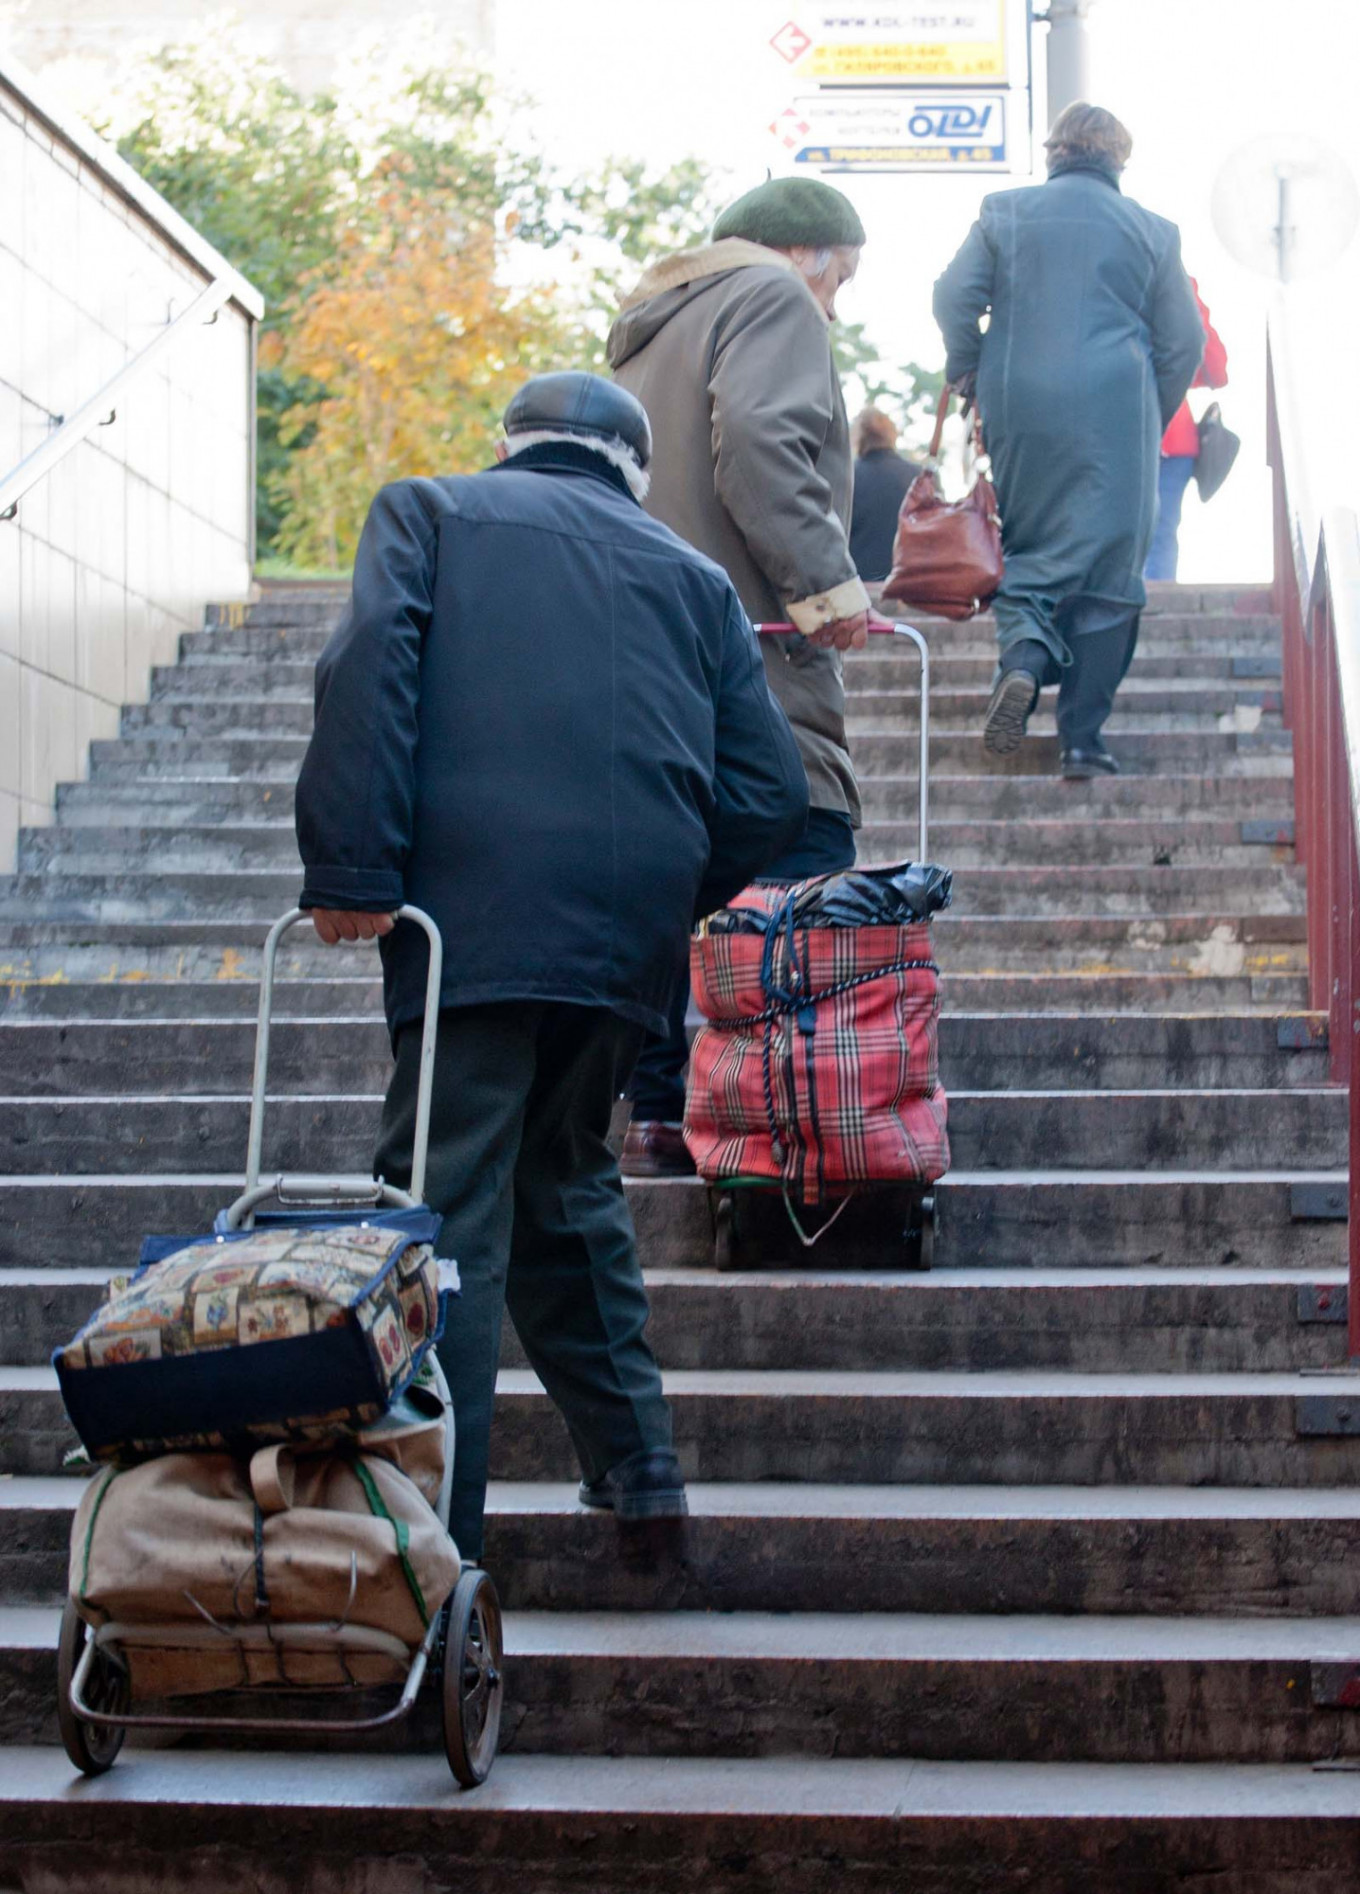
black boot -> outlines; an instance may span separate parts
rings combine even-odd
[[[1026,733],[1028,720],[1037,702],[1041,685],[1049,664],[1049,652],[1037,640],[1021,640],[1009,647],[1002,656],[989,703],[983,732],[984,746],[992,755],[1009,756],[1018,749]]]

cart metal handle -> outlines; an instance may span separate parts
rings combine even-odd
[[[442,965],[442,942],[438,927],[429,914],[410,904],[395,910],[395,918],[410,920],[422,928],[430,942],[409,1192],[374,1178],[279,1177],[263,1185],[260,1178],[277,950],[283,935],[300,921],[311,918],[310,911],[295,907],[272,925],[263,948],[245,1183],[244,1193],[225,1211],[227,1228],[252,1227],[255,1207],[273,1197],[286,1202],[290,1191],[295,1199],[312,1203],[322,1200],[414,1207],[424,1200]]]
[[[872,635],[904,636],[914,643],[919,654],[921,687],[918,798],[918,860],[924,862],[929,859],[928,836],[928,774],[930,663],[927,641],[919,630],[906,623],[882,618],[871,612],[867,631]],[[799,635],[798,628],[790,622],[758,623],[755,627],[757,634],[775,636]]]

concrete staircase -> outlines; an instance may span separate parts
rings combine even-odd
[[[247,613],[217,613],[62,798],[56,826],[27,834],[0,911],[0,1885],[113,1894],[194,1887],[367,1894],[390,1889],[675,1890],[1191,1890],[1354,1893],[1360,1868],[1360,1624],[1360,1381],[1345,1371],[1346,1097],[1328,1085],[1324,1020],[1307,1011],[1302,872],[1292,859],[1291,744],[1280,723],[1278,632],[1261,593],[1162,588],[1109,734],[1129,773],[1105,784],[1060,783],[1050,714],[1009,767],[985,757],[978,735],[992,661],[990,625],[929,627],[936,671],[932,854],[956,867],[956,905],[936,930],[946,987],[941,1047],[957,1169],[940,1188],[936,1270],[912,1275],[886,1226],[873,1272],[810,1267],[716,1276],[704,1191],[681,1182],[632,1189],[695,1514],[679,1561],[619,1547],[612,1524],[577,1509],[567,1437],[512,1346],[501,1383],[488,1561],[510,1607],[505,1756],[483,1792],[455,1792],[425,1716],[400,1754],[129,1748],[110,1777],[82,1787],[55,1745],[53,1640],[76,1480],[60,1472],[69,1434],[46,1360],[148,1229],[193,1230],[231,1193],[243,1152],[258,941],[297,891],[291,788],[310,722],[310,666],[339,607],[335,596],[274,592]],[[373,963],[292,937],[277,1040],[274,1162],[363,1167],[388,1062]],[[848,665],[869,859],[909,853],[918,714],[911,655],[877,646]]]

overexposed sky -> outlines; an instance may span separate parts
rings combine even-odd
[[[1221,396],[1226,419],[1245,442],[1238,465],[1222,493],[1206,508],[1190,490],[1182,531],[1181,577],[1200,581],[1265,578],[1270,570],[1269,485],[1264,466],[1264,325],[1274,286],[1232,262],[1215,235],[1208,208],[1215,177],[1229,153],[1262,133],[1307,134],[1328,141],[1360,174],[1360,117],[1355,104],[1360,58],[1359,0],[1094,0],[1089,26],[1093,97],[1126,120],[1136,141],[1125,185],[1131,194],[1182,226],[1184,253],[1229,350],[1230,385]],[[789,165],[767,126],[799,88],[767,43],[784,21],[812,13],[794,0],[496,0],[496,76],[535,98],[533,133],[564,164],[588,166],[613,151],[664,163],[692,152],[733,173],[735,191]],[[864,176],[832,180],[854,198],[870,235],[858,280],[844,300],[844,314],[866,322],[886,359],[938,363],[942,353],[930,310],[931,285],[965,234],[983,193],[1027,178]],[[1289,291],[1297,375],[1308,418],[1317,503],[1360,504],[1351,448],[1360,406],[1360,375],[1351,338],[1360,288],[1359,240],[1337,266]],[[1045,30],[1036,29],[1035,60],[1042,80]]]

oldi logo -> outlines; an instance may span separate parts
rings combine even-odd
[[[908,123],[908,133],[914,138],[958,142],[985,142],[990,127],[1000,118],[995,102],[982,105],[960,103],[922,104],[914,108]]]

